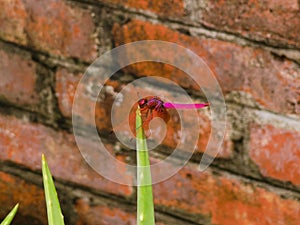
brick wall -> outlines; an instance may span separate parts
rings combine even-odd
[[[119,45],[140,40],[162,40],[176,43],[190,49],[203,58],[213,72],[221,87],[226,101],[228,123],[225,140],[215,161],[205,172],[200,173],[197,168],[199,159],[208,141],[211,126],[207,112],[198,112],[202,122],[196,152],[186,166],[171,178],[154,186],[154,196],[157,224],[217,224],[224,225],[273,224],[300,225],[300,34],[300,2],[295,0],[233,1],[203,0],[142,1],[54,0],[31,1],[27,0],[5,0],[0,2],[0,202],[0,219],[16,204],[20,201],[20,209],[13,224],[47,224],[42,184],[40,159],[43,152],[46,156],[58,189],[66,224],[135,224],[136,188],[114,183],[97,174],[82,158],[72,134],[72,103],[77,84],[87,68],[96,57]],[[194,99],[201,99],[203,95],[190,79],[182,79],[183,73],[171,67],[149,63],[139,63],[121,71],[106,84],[116,92],[138,77],[157,75],[171,79],[188,90]],[[108,93],[101,108],[98,104],[95,116],[99,130],[108,133],[111,129],[107,115],[111,112],[113,97]],[[134,153],[119,148],[116,140],[107,135],[103,138],[109,151],[121,161],[127,163],[134,163]],[[166,139],[161,150],[152,155],[153,162],[167,154],[174,144],[171,139]],[[89,108],[82,107],[79,116],[89,123]],[[86,146],[94,146],[93,140],[86,138]],[[125,166],[118,169],[131,178]],[[86,105],[90,106],[93,100],[86,98]],[[137,90],[132,90],[132,94],[136,96]],[[156,89],[149,83],[149,89]]]

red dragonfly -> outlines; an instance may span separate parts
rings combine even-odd
[[[146,137],[149,137],[150,132],[149,131],[149,124],[152,119],[156,117],[160,117],[162,119],[167,123],[168,122],[170,118],[170,114],[168,113],[167,109],[193,109],[197,108],[197,109],[209,106],[209,103],[186,104],[181,104],[166,102],[162,101],[159,97],[155,96],[148,96],[148,97],[140,99],[137,103],[135,103],[130,112],[129,117],[129,122],[130,128],[134,135],[136,135],[135,118],[136,120],[136,111],[138,106],[140,107],[140,111],[142,120],[142,126],[144,130]]]

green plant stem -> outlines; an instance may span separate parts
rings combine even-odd
[[[137,225],[155,225],[154,212],[153,196],[152,189],[152,183],[150,166],[148,152],[147,144],[146,140],[142,126],[142,121],[139,107],[136,112],[136,134],[137,156]]]

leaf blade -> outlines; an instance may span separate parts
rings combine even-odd
[[[49,225],[64,225],[63,215],[62,214],[57,194],[56,189],[54,185],[53,179],[47,163],[44,155],[42,155],[42,170],[44,187],[46,203],[47,208],[48,222]]]
[[[12,221],[18,209],[19,205],[19,204],[18,202],[10,212],[1,223],[0,225],[9,225]]]

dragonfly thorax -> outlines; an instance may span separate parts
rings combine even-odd
[[[164,104],[163,106],[164,102],[159,98],[157,97],[152,97],[149,99],[144,98],[139,100],[138,103],[141,109],[146,108],[151,110],[162,111],[164,110]]]

